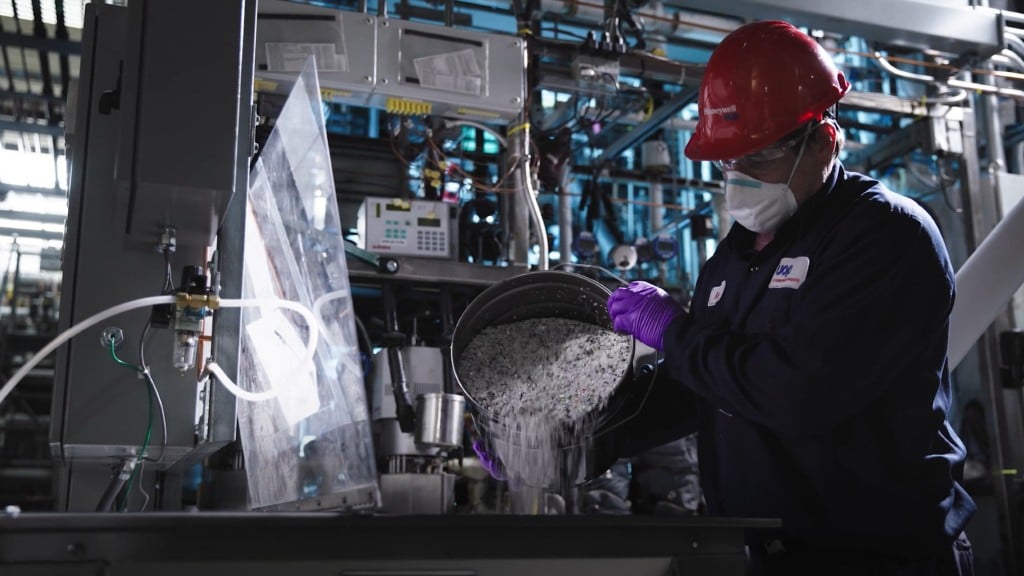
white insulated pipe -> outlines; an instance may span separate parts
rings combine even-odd
[[[1024,247],[1024,201],[1018,201],[956,273],[956,300],[951,314],[948,353],[950,370],[955,368],[994,320],[1006,307],[1015,293],[1024,283],[1024,259],[1021,254]]]
[[[571,264],[571,260],[573,236],[572,222],[573,218],[572,198],[569,189],[572,179],[572,165],[571,160],[566,162],[560,175],[560,191],[558,203],[559,209],[559,263],[564,265]]]
[[[650,200],[651,204],[650,211],[650,228],[653,234],[661,230],[664,226],[663,206],[664,202],[664,191],[663,184],[657,180],[652,180],[650,187]]]

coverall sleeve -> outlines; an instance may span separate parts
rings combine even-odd
[[[788,322],[763,333],[743,333],[724,326],[701,324],[688,315],[676,319],[664,334],[666,359],[671,375],[715,406],[788,436],[824,435],[879,398],[889,386],[908,384],[900,380],[912,373],[921,381],[922,370],[932,370],[937,383],[947,340],[949,315],[953,296],[953,280],[944,246],[934,224],[891,210],[876,210],[826,243],[813,255],[806,281],[793,296]],[[939,360],[929,359],[941,345]]]

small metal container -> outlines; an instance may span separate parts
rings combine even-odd
[[[455,448],[462,445],[465,403],[464,396],[457,394],[435,393],[426,393],[417,396],[415,409],[417,427],[415,437],[418,444],[448,448]]]

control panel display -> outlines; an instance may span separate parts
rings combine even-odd
[[[364,249],[381,254],[387,254],[426,257],[449,258],[454,254],[453,246],[454,206],[443,202],[420,200],[406,200],[390,198],[367,198],[362,205],[358,219],[360,243]]]

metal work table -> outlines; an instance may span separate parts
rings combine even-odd
[[[503,576],[507,575],[628,574],[632,576],[682,574],[745,574],[744,541],[749,532],[779,527],[778,521],[758,519],[573,516],[356,516],[327,513],[296,514],[232,513],[54,514],[0,517],[0,570],[5,576],[145,574],[151,576],[182,573],[256,576],[286,574],[360,576]]]

